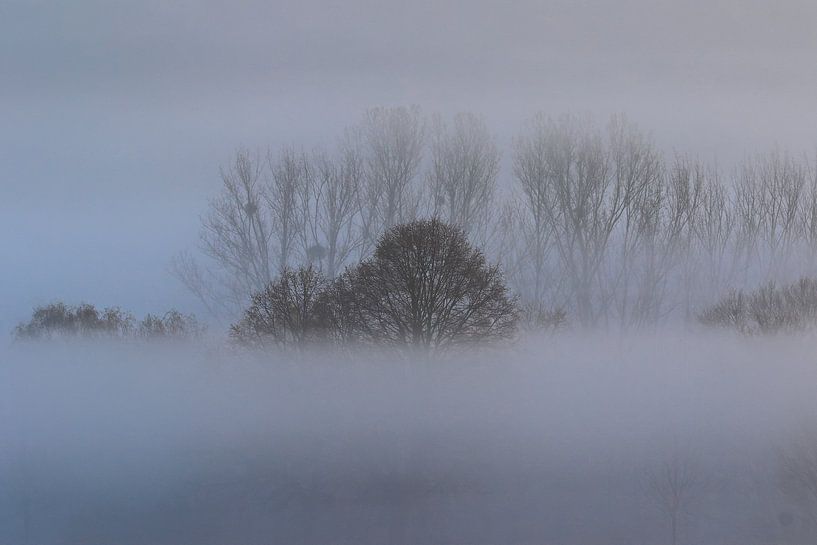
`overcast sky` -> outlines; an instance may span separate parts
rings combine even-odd
[[[817,2],[730,0],[506,1],[334,1],[0,0],[0,328],[6,332],[35,305],[59,299],[123,306],[140,314],[173,306],[195,311],[195,303],[167,273],[167,261],[177,251],[196,246],[198,217],[218,185],[218,168],[237,146],[262,147],[293,143],[309,146],[331,142],[343,126],[356,120],[365,108],[377,105],[418,104],[427,112],[469,110],[484,114],[503,148],[524,119],[536,111],[592,113],[602,118],[622,111],[651,133],[662,148],[719,157],[721,163],[775,145],[798,152],[814,152],[817,138]]]

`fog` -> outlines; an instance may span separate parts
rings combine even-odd
[[[623,111],[657,138],[661,147],[717,157],[724,162],[777,144],[796,153],[813,151],[817,119],[812,99],[817,77],[813,61],[815,5],[808,1],[578,2],[391,2],[144,2],[80,0],[68,3],[14,0],[0,4],[0,260],[0,329],[8,330],[34,306],[59,298],[119,304],[142,314],[171,304],[189,308],[196,302],[165,274],[169,256],[197,243],[196,219],[219,184],[218,169],[238,146],[312,145],[330,141],[369,106],[419,103],[427,112],[471,110],[484,115],[503,149],[527,117],[540,110],[553,114],[588,111],[602,117]]]
[[[375,1],[5,0],[0,9],[0,544],[294,544],[802,544],[817,536],[817,404],[815,400],[817,283],[754,292],[759,286],[817,275],[816,3],[804,0],[667,0]],[[462,207],[486,225],[455,225],[501,267],[514,320],[522,315],[519,338],[495,346],[413,358],[388,353],[374,342],[367,350],[303,348],[244,351],[225,339],[252,297],[289,267],[328,262],[329,280],[369,256],[383,228],[444,210],[447,169],[463,158],[481,161],[486,197]],[[64,335],[43,344],[8,335],[37,308],[60,300],[75,314],[91,302],[95,327],[104,329],[105,307],[121,307],[121,334]],[[400,137],[383,145],[401,147],[405,128],[424,126],[394,217],[380,218],[382,172],[373,168],[382,134]],[[275,175],[287,159],[304,166],[290,219],[275,223]],[[182,331],[183,340],[145,341],[144,323],[162,328],[172,307],[190,324],[209,322],[209,332]],[[319,210],[325,186],[342,179],[345,171],[357,203],[340,215]],[[356,152],[344,157],[339,140],[349,126],[359,131]],[[572,195],[578,182],[595,210],[566,198],[557,208],[553,194]],[[329,217],[339,216],[339,257],[327,241]],[[577,159],[595,159],[600,176],[582,176]],[[218,316],[196,287],[229,310]],[[242,164],[261,174],[254,178],[234,174]],[[174,269],[186,251],[199,260]],[[280,229],[300,213],[298,230]],[[548,214],[533,196],[547,194]]]
[[[692,476],[678,527],[679,543],[805,543],[814,536],[814,504],[782,492],[782,462],[802,437],[813,439],[815,361],[812,339],[784,337],[761,340],[688,332],[618,337],[563,334],[453,358],[406,363],[369,355],[345,358],[319,353],[244,355],[216,347],[78,344],[13,346],[2,353],[2,490],[0,512],[2,543],[536,543],[669,543],[669,524],[649,485],[667,467],[681,467]]]

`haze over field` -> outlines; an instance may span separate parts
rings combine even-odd
[[[679,543],[808,543],[813,536],[808,520],[817,513],[813,500],[786,493],[785,454],[810,467],[813,452],[797,446],[813,438],[815,362],[813,342],[791,337],[749,340],[709,335],[665,334],[628,338],[565,335],[545,341],[526,341],[515,348],[420,365],[361,355],[352,361],[316,352],[297,358],[252,358],[194,348],[128,346],[21,347],[4,351],[0,373],[3,493],[0,502],[0,543],[121,543],[125,544],[324,543],[552,543],[584,545],[670,542],[666,514],[652,486],[670,469],[689,478],[680,493]]]
[[[4,0],[0,13],[0,545],[381,545],[609,545],[806,545],[817,537],[817,7],[813,0],[517,0],[314,1]]]
[[[67,3],[13,0],[0,4],[0,260],[4,263],[0,285],[0,329],[7,331],[35,305],[62,298],[120,305],[142,314],[172,305],[194,310],[195,300],[165,274],[170,255],[197,244],[197,218],[219,185],[218,170],[238,147],[331,144],[343,127],[357,120],[367,107],[419,103],[426,112],[470,110],[484,115],[503,152],[501,184],[509,184],[508,145],[527,117],[540,110],[551,114],[592,112],[601,119],[621,111],[654,136],[662,149],[688,151],[727,165],[745,153],[766,150],[776,144],[792,152],[813,154],[816,142],[817,37],[813,31],[817,8],[811,1],[670,1],[419,2],[175,2],[79,1]]]

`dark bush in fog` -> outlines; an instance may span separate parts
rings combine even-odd
[[[794,331],[812,327],[817,323],[817,279],[803,278],[796,282],[785,286],[776,286],[773,282],[752,292],[746,293],[741,290],[734,291],[717,303],[703,312],[699,317],[699,321],[706,325],[733,329],[744,334],[765,334],[783,331]]]
[[[75,306],[69,306],[62,302],[58,302],[35,308],[29,321],[18,325],[13,332],[17,340],[40,340],[58,338],[130,338],[137,337],[154,339],[159,338],[182,338],[196,336],[203,332],[203,328],[193,315],[184,315],[173,309],[161,316],[149,314],[142,320],[137,322],[133,315],[116,307],[110,307],[99,311],[94,305],[85,303]]]

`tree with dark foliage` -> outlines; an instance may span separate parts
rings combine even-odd
[[[311,266],[294,270],[285,270],[278,279],[253,296],[251,305],[244,313],[243,318],[231,327],[231,336],[237,343],[247,346],[263,347],[271,345],[284,346],[299,346],[316,339],[320,336],[321,324],[319,305],[327,283],[322,274]]]
[[[427,350],[443,350],[453,346],[481,343],[509,338],[515,334],[518,313],[516,299],[509,295],[498,267],[487,264],[483,254],[471,246],[462,230],[435,219],[410,222],[392,228],[380,239],[373,257],[361,263],[344,281],[350,285],[341,292],[355,296],[342,304],[346,318],[362,340],[378,344]]]

